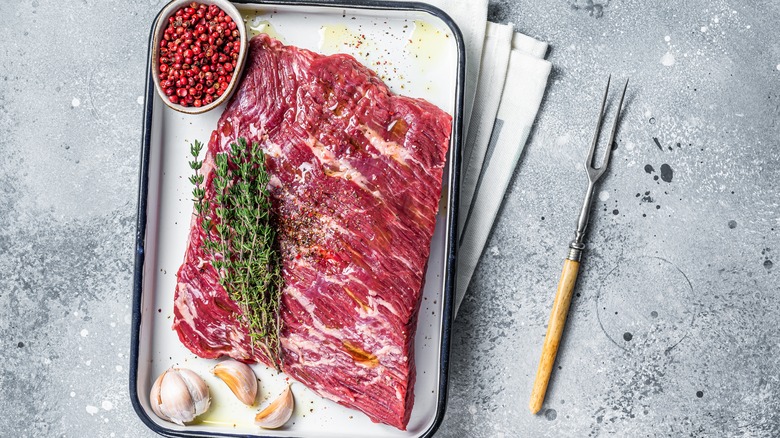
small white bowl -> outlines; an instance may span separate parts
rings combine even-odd
[[[155,27],[152,44],[152,73],[154,84],[159,96],[166,105],[177,111],[188,114],[198,114],[206,112],[218,106],[229,98],[235,90],[243,68],[247,50],[248,41],[243,18],[237,8],[229,0],[173,0],[160,11]],[[186,106],[172,103],[161,87],[159,76],[159,60],[160,42],[167,27],[169,17],[175,14],[177,10],[188,5],[194,1],[199,4],[219,6],[237,25],[239,31],[240,47],[233,74],[226,91],[211,103],[200,107]]]

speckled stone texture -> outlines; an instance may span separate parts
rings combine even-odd
[[[780,40],[777,35],[780,5],[773,1],[735,2],[695,0],[684,2],[603,1],[512,2],[499,0],[490,4],[490,18],[549,42],[554,69],[540,115],[454,329],[450,402],[440,437],[552,436],[780,436],[780,255]],[[127,390],[132,259],[146,51],[149,26],[162,4],[157,1],[38,0],[0,3],[0,158],[0,407],[0,436],[152,437],[130,407]],[[632,80],[611,168],[596,201],[583,269],[545,407],[532,417],[526,408],[555,287],[585,185],[581,165],[595,122],[598,99],[608,74]]]

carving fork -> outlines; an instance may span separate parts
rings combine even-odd
[[[585,165],[589,182],[582,207],[579,216],[575,238],[570,244],[568,254],[565,261],[553,305],[544,341],[543,348],[531,396],[529,407],[532,414],[536,414],[542,407],[568,313],[579,269],[582,253],[585,247],[584,240],[585,233],[588,223],[593,194],[596,183],[604,173],[608,166],[624,98],[628,83],[627,79],[621,95],[607,148],[602,163],[598,168],[594,167],[593,158],[598,141],[603,122],[605,105],[609,90],[610,76],[603,97],[598,122],[592,144]]]

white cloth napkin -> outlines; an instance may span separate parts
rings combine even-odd
[[[427,0],[428,3],[445,11],[457,24],[463,35],[466,54],[466,70],[464,104],[464,142],[462,146],[461,195],[458,230],[459,240],[455,313],[459,308],[481,255],[506,190],[533,124],[546,87],[552,64],[544,60],[548,44],[514,31],[514,26],[487,22],[487,0]]]
[[[478,82],[478,95],[469,124],[471,128],[466,136],[466,140],[463,144],[461,167],[460,213],[458,225],[458,240],[462,236],[466,219],[471,205],[493,129],[505,81],[512,46],[513,30],[512,26],[493,23],[487,23],[481,66],[485,69]]]
[[[544,94],[552,64],[542,58],[547,50],[547,44],[517,33],[507,42],[506,30],[489,23],[486,49],[494,36],[496,44],[511,45],[505,77],[499,78],[484,74],[480,78],[470,133],[464,146],[464,157],[469,157],[462,165],[461,201],[459,215],[459,241],[455,307],[457,313],[487,240],[508,185],[526,142]],[[503,52],[485,49],[482,65],[484,73],[489,66],[498,71],[505,59]],[[502,87],[500,99],[496,99],[495,87]],[[489,35],[492,27],[494,35]]]

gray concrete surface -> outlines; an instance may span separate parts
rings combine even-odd
[[[550,42],[554,73],[536,125],[454,329],[451,396],[440,437],[559,436],[780,436],[780,195],[780,39],[777,35],[780,6],[774,1],[597,2],[544,2],[492,0],[489,17]],[[0,154],[0,400],[1,436],[151,436],[132,411],[127,393],[131,276],[144,69],[149,25],[161,4],[156,0],[124,2],[34,0],[0,3]],[[526,408],[553,294],[585,181],[578,167],[592,133],[598,96],[609,73],[632,81],[609,177],[604,182],[592,223],[586,258],[545,408],[533,417]]]

